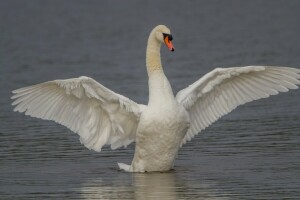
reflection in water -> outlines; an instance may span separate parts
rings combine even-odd
[[[192,182],[186,183],[178,177],[176,172],[172,171],[167,173],[133,173],[127,175],[132,177],[132,182],[126,182],[121,176],[116,180],[112,184],[111,180],[107,180],[107,182],[101,179],[94,179],[84,183],[81,188],[81,197],[84,199],[133,199],[142,200],[146,199],[153,200],[163,200],[190,199],[206,199],[206,200],[219,198],[217,199],[227,199],[223,193],[221,198],[220,195],[220,191],[217,192],[205,184],[197,182],[198,183]]]
[[[111,180],[107,180],[107,182],[101,179],[94,179],[84,183],[81,189],[81,196],[85,199],[139,199],[173,199],[171,200],[178,199],[178,188],[184,188],[184,186],[180,185],[180,181],[176,180],[176,176],[175,173],[144,173],[146,174],[138,173],[128,174],[128,175],[132,177],[132,182],[123,182],[118,179],[122,179],[121,175],[117,180],[115,180],[111,184]]]
[[[179,182],[176,178],[176,174],[171,172],[169,173],[149,173],[143,174],[139,173],[137,174],[133,174],[134,179],[134,183],[133,183],[135,190],[135,199],[178,199],[178,192],[177,187],[179,188],[183,188],[183,185],[180,185],[180,180]]]
[[[102,179],[98,178],[99,179],[94,179],[90,180],[87,182],[83,183],[83,185],[80,190],[80,195],[82,199],[97,199],[101,200],[110,199],[133,199],[134,196],[133,193],[132,187],[128,185],[119,185],[115,183],[109,183],[111,182],[105,183]]]

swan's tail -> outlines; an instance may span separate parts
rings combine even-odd
[[[118,163],[118,165],[120,169],[125,171],[128,172],[132,172],[131,165],[129,165],[122,163]]]

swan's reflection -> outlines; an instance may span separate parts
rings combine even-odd
[[[134,179],[134,183],[133,183],[135,191],[134,192],[135,199],[167,199],[165,200],[172,199],[178,199],[177,188],[180,187],[175,184],[180,184],[176,179],[176,173],[172,172],[167,172],[169,173],[146,173],[142,174],[142,173],[133,174]]]
[[[194,199],[195,197],[198,199],[215,199],[216,195],[218,196],[218,199],[227,199],[226,197],[222,198],[211,189],[208,185],[201,183],[202,181],[196,182],[192,181],[191,183],[187,184],[177,176],[177,173],[173,171],[174,172],[162,173],[121,173],[115,174],[110,177],[108,176],[102,179],[93,179],[83,184],[80,194],[85,199],[123,199],[152,200],[162,200],[190,199]]]
[[[81,196],[85,199],[135,199],[139,200],[148,199],[163,199],[167,200],[170,199],[174,200],[178,199],[178,191],[176,191],[181,184],[176,179],[176,175],[174,172],[164,173],[124,173],[117,173],[117,176],[103,178],[101,179],[93,179],[86,182],[82,185],[81,190]]]

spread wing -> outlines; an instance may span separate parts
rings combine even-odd
[[[191,121],[191,126],[182,142],[184,144],[192,139],[197,134],[224,115],[230,112],[238,106],[257,99],[266,98],[271,95],[275,95],[281,92],[286,92],[290,89],[297,89],[300,82],[300,70],[295,68],[279,67],[255,66],[247,66],[249,67],[218,68],[210,72],[188,87],[178,92],[176,96],[177,101],[186,108],[189,113]]]
[[[80,141],[88,148],[97,151],[101,151],[102,146],[106,144],[111,145],[112,149],[127,145],[134,141],[139,118],[144,105],[140,105],[121,95],[115,93],[97,82],[91,78],[87,77],[73,78],[75,79],[57,80],[51,81],[19,89],[13,91],[14,95],[11,97],[15,101],[11,104],[15,106],[14,111],[25,112],[26,115],[43,119],[52,120],[67,127],[80,135]]]

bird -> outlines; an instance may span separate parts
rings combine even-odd
[[[12,97],[14,110],[33,117],[54,121],[65,126],[80,136],[80,142],[89,149],[100,152],[104,145],[109,145],[113,150],[121,147],[125,147],[134,142],[135,148],[133,159],[131,164],[118,163],[119,169],[128,172],[163,172],[173,169],[175,159],[181,146],[188,142],[196,135],[201,132],[221,117],[243,104],[293,89],[297,89],[300,82],[300,70],[292,67],[262,66],[253,66],[222,68],[216,68],[202,77],[194,83],[174,94],[162,66],[160,53],[161,45],[165,44],[170,51],[174,51],[173,37],[169,28],[164,25],[158,25],[151,32],[148,39],[146,51],[146,67],[148,76],[149,98],[147,105],[137,103],[130,99],[107,88],[90,77],[83,76],[76,78],[50,81],[14,90]]]

